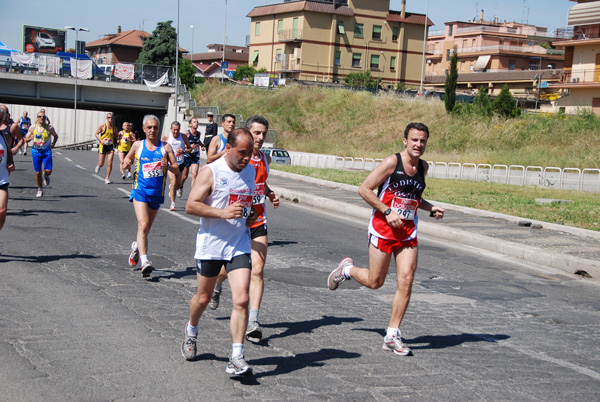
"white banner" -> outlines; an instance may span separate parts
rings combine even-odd
[[[152,92],[165,83],[168,82],[168,70],[163,76],[156,81],[154,82],[150,82],[144,79],[144,83],[147,85],[148,89]]]
[[[27,65],[31,64],[34,60],[34,54],[22,53],[12,53],[11,55],[14,62],[22,64]]]
[[[59,74],[60,72],[60,58],[52,56],[40,55],[38,59],[38,69],[40,73]]]
[[[92,60],[78,60],[71,58],[70,60],[71,76],[75,77],[74,70],[77,65],[77,78],[84,79],[92,79]]]
[[[118,63],[115,67],[115,72],[114,74],[117,78],[125,80],[133,80],[134,78],[134,71],[135,65],[131,64],[124,64]]]

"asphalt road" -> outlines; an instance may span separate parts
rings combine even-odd
[[[403,325],[403,335],[415,356],[402,358],[380,350],[395,286],[393,269],[385,285],[377,291],[361,288],[354,282],[346,282],[334,293],[325,288],[327,276],[343,256],[351,255],[359,266],[367,264],[365,222],[344,218],[286,202],[276,211],[269,207],[269,254],[265,270],[266,288],[261,315],[265,339],[259,344],[246,344],[246,357],[256,373],[253,378],[231,379],[224,371],[230,349],[228,284],[220,309],[207,312],[201,321],[197,360],[186,362],[179,351],[195,281],[193,256],[196,219],[185,215],[183,198],[174,214],[161,209],[150,236],[150,258],[158,269],[145,281],[138,269],[127,268],[128,248],[136,233],[135,215],[126,195],[131,183],[119,180],[108,186],[93,171],[97,156],[91,151],[56,151],[53,178],[42,199],[37,199],[29,157],[17,156],[17,172],[11,176],[8,222],[0,233],[0,359],[0,401],[208,400],[494,400],[564,400],[595,401],[600,400],[600,348],[597,341],[600,318],[599,284],[571,279],[557,269],[526,263],[469,247],[423,238],[411,304]]]

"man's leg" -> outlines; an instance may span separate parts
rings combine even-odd
[[[206,307],[210,301],[216,278],[217,277],[210,277],[212,278],[205,277],[198,273],[197,278],[198,287],[197,292],[192,298],[190,302],[190,318],[189,322],[191,326],[196,327]]]
[[[391,254],[381,251],[371,244],[369,244],[369,268],[364,268],[354,267],[350,268],[350,276],[362,285],[372,289],[378,289],[384,284],[388,271],[391,258]]]
[[[104,166],[105,158],[106,158],[106,154],[99,152],[99,157],[98,161],[97,170],[102,167]]]
[[[220,298],[222,291],[222,286],[223,282],[227,279],[227,273],[224,266],[223,266],[220,271],[217,277],[216,282],[209,307],[212,310],[216,310],[218,307],[220,302]]]
[[[250,281],[250,267],[246,268],[238,268],[228,273],[228,277],[230,284],[232,296],[232,301],[233,307],[230,320],[230,330],[232,337],[232,342],[235,344],[243,344],[248,318],[248,302],[249,298],[248,294]]]
[[[389,324],[389,328],[399,328],[409,303],[411,295],[414,276],[417,267],[418,257],[418,246],[398,249],[395,253],[397,277],[397,289],[394,296],[392,304],[392,311]]]
[[[138,223],[137,238],[137,245],[141,256],[147,256],[147,247],[148,249],[147,237],[151,228],[153,222],[157,214],[158,210],[154,210],[149,207],[147,203],[142,202],[135,200],[133,200],[134,209]]]
[[[250,299],[250,309],[259,309],[261,304],[264,288],[263,270],[267,255],[267,245],[268,243],[267,236],[261,236],[251,240],[251,257],[252,265],[250,289],[249,293]]]
[[[0,230],[1,230],[5,222],[6,217],[7,213],[7,212],[8,190],[6,189],[7,190],[0,189]]]
[[[126,154],[124,152],[120,152],[119,150],[118,154],[119,160],[120,161],[119,166],[120,172],[122,176],[122,179],[125,179],[125,173],[123,167],[123,161]]]
[[[192,179],[191,186],[193,188],[198,172],[199,168],[199,164],[197,163],[193,163],[190,167]]]
[[[38,190],[41,190],[43,185],[43,174],[41,170],[37,172],[35,172],[35,177],[36,183],[38,187]]]
[[[170,185],[169,186],[169,194],[171,202],[171,203],[175,203],[176,190],[178,189],[177,184],[177,176],[179,176],[175,174],[170,171],[167,172]]]
[[[112,171],[112,164],[114,156],[114,151],[115,150],[111,151],[106,155],[107,157],[107,169],[106,180],[109,181],[109,178]]]

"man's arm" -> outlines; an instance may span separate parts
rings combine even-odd
[[[396,155],[391,155],[384,159],[384,161],[371,172],[359,188],[359,195],[373,208],[383,213],[389,208],[386,204],[382,202],[374,192],[387,178],[393,174],[397,164],[397,159]],[[399,214],[393,211],[385,217],[390,227],[399,227],[403,226],[403,220]]]
[[[221,156],[225,154],[226,150],[225,149],[218,153],[217,152],[218,147],[220,142],[220,137],[217,135],[212,138],[209,148],[207,152],[207,163],[211,163],[216,160],[220,158]]]
[[[133,165],[135,154],[137,150],[141,143],[141,141],[137,141],[132,144],[132,146],[127,154],[123,160],[122,165],[123,169],[126,170]]]
[[[51,145],[51,148],[54,148],[58,139],[58,135],[55,130],[54,127],[50,126],[48,130],[50,134],[54,137],[54,139]]]
[[[165,152],[166,150],[166,155],[163,159],[162,163],[166,164],[168,161],[168,170],[172,173],[176,175],[179,174],[179,167],[171,145],[165,142],[164,146]]]
[[[243,208],[241,202],[236,202],[229,205],[224,209],[213,208],[204,203],[204,200],[212,193],[214,181],[213,173],[210,168],[205,166],[200,170],[189,195],[186,205],[186,213],[191,215],[209,218],[232,219],[242,218],[243,214]]]
[[[15,155],[21,147],[23,145],[24,141],[22,133],[18,124],[13,124],[10,129],[10,133],[13,138],[17,138],[18,142],[15,147],[12,148],[11,151],[12,154]]]
[[[267,183],[265,183],[266,196],[270,201],[271,202],[274,209],[277,209],[280,203],[280,199],[279,198],[275,193],[275,192],[270,189]]]
[[[95,134],[96,139],[101,143],[99,144],[103,144],[102,140],[101,139],[100,135],[104,130],[104,125],[100,125]]]

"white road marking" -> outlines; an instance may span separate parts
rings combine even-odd
[[[161,208],[161,210],[165,211],[170,214],[175,216],[185,221],[195,224],[199,225],[199,220],[195,219],[188,218],[187,216],[184,216],[177,212],[173,211],[171,211],[167,208]]]
[[[86,168],[80,165],[74,165],[77,167],[83,170],[88,170]]]
[[[73,162],[73,160],[67,157],[65,157],[66,160],[70,162]]]

